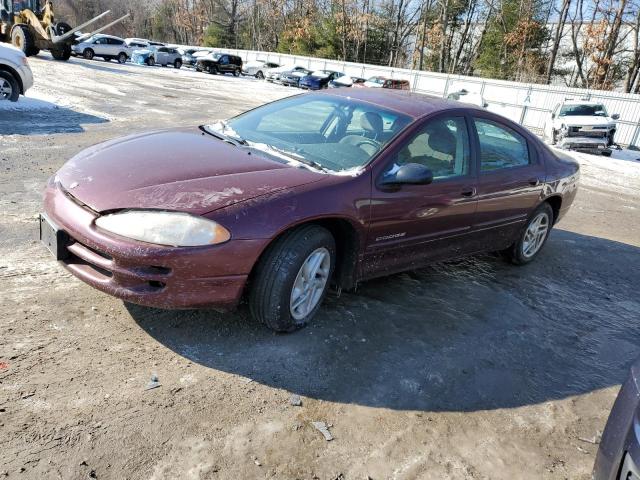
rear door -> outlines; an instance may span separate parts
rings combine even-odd
[[[541,200],[546,177],[545,168],[533,142],[527,139],[526,134],[502,122],[498,118],[479,114],[473,117],[473,125],[480,158],[480,168],[478,184],[478,209],[474,226],[479,243],[480,249],[500,249],[510,245],[532,211]]]
[[[230,66],[229,56],[227,55],[223,55],[219,58],[218,62],[219,66],[219,70],[223,73],[226,73],[231,71]]]

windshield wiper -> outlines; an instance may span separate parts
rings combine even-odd
[[[256,144],[250,143],[249,146],[260,150],[264,149],[259,147],[265,147],[275,153],[281,156],[284,156],[292,160],[312,167],[316,169],[325,172],[330,171],[320,164],[312,160],[308,159],[301,155],[297,153],[288,151],[274,146],[269,144]]]
[[[237,133],[230,128],[227,123],[223,121],[219,121],[218,124],[222,125],[222,131],[218,130],[214,130],[207,125],[204,125],[200,128],[207,133],[221,140],[231,143],[236,146],[240,145],[245,146],[247,145],[247,141],[237,135]],[[225,133],[224,134],[225,130],[230,130],[234,133],[232,135]]]

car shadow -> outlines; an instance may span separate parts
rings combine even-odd
[[[89,114],[79,112],[69,108],[59,106],[53,103],[27,97],[20,97],[17,103],[3,102],[0,106],[0,135],[41,135],[63,133],[76,133],[85,131],[82,125],[108,123],[108,119]]]
[[[152,337],[181,356],[210,368],[239,375],[254,381],[316,399],[390,409],[437,411],[468,411],[515,407],[578,395],[620,383],[640,348],[640,305],[636,290],[640,282],[640,271],[630,266],[639,264],[640,248],[604,239],[555,230],[540,257],[527,267],[513,267],[496,256],[478,256],[363,283],[356,292],[330,296],[312,325],[294,334],[278,335],[251,321],[245,307],[230,315],[208,311],[167,311],[126,304],[132,318]]]

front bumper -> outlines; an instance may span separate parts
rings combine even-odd
[[[580,151],[590,153],[599,153],[606,152],[610,154],[611,150],[607,143],[607,138],[578,137],[564,136],[559,139],[557,146],[562,149]]]
[[[98,290],[132,303],[161,308],[198,308],[203,307],[229,310],[236,306],[240,299],[249,274],[267,240],[233,240],[221,245],[183,248],[159,246],[109,235],[96,228],[94,222],[98,215],[69,195],[56,183],[50,182],[47,186],[44,197],[44,209],[48,218],[67,233],[66,256],[60,263],[75,276]]]
[[[25,94],[34,84],[33,74],[29,66],[25,65],[19,68],[19,73],[21,77],[23,92],[21,93]]]

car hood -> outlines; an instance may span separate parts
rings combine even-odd
[[[93,146],[69,160],[56,175],[56,179],[66,191],[82,203],[99,212],[131,208],[181,211],[201,215],[240,202],[278,191],[321,180],[325,175],[303,168],[292,166],[264,157],[255,151],[233,146],[196,128],[153,132],[126,137]]]
[[[591,116],[565,116],[563,117],[559,117],[559,120],[563,123],[569,126],[607,126],[615,122],[607,117]]]

